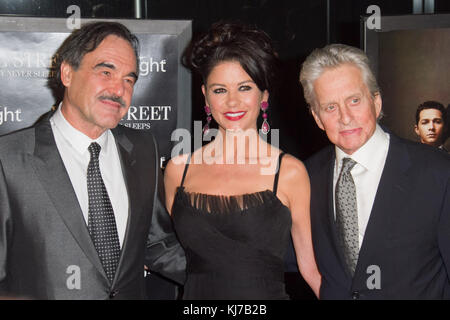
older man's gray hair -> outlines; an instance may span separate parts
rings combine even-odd
[[[380,90],[376,79],[370,67],[367,55],[360,49],[350,46],[342,44],[331,44],[319,49],[315,49],[307,58],[303,64],[300,74],[300,82],[303,86],[305,101],[316,111],[316,104],[314,92],[314,83],[326,69],[335,68],[345,64],[353,64],[361,70],[363,79],[372,96],[380,92]]]

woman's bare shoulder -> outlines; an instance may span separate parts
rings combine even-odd
[[[305,166],[301,160],[290,154],[285,154],[282,160],[280,170],[280,184],[284,184],[288,187],[292,186],[293,187],[297,186],[302,185],[307,182],[309,183],[309,179],[307,171]]]
[[[181,179],[185,166],[189,159],[189,154],[183,154],[174,157],[170,159],[165,168],[165,179],[167,183],[169,181],[168,180],[176,182],[176,181],[181,180]]]

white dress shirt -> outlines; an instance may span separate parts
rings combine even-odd
[[[359,240],[359,247],[361,248],[362,243],[380,180],[384,167],[389,147],[389,135],[380,128],[377,123],[375,131],[371,138],[361,147],[350,156],[337,147],[335,147],[336,153],[336,158],[333,183],[334,215],[336,220],[335,193],[336,184],[342,167],[342,160],[346,157],[351,158],[358,163],[350,171],[355,184],[358,216]]]
[[[125,234],[128,216],[128,211],[129,207],[127,191],[124,180],[118,151],[114,137],[110,130],[105,131],[99,138],[93,140],[73,127],[64,117],[60,106],[50,119],[50,121],[57,147],[69,176],[71,182],[81,208],[87,226],[88,223],[88,201],[87,178],[87,169],[90,159],[90,154],[88,150],[89,145],[93,142],[97,142],[101,147],[99,158],[99,164],[102,177],[112,205],[115,217],[120,244],[122,246]]]

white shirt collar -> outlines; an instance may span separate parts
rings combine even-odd
[[[389,135],[377,124],[374,132],[367,142],[351,155],[347,154],[338,147],[335,147],[336,153],[336,160],[338,165],[342,164],[342,159],[346,157],[351,158],[368,170],[374,170],[382,163],[384,164],[385,157],[389,144]]]
[[[51,119],[63,137],[75,150],[81,154],[88,152],[89,145],[93,142],[97,142],[101,147],[103,152],[106,153],[108,152],[107,148],[108,144],[108,130],[96,139],[92,139],[80,131],[74,128],[65,118],[61,110],[61,103],[58,108],[55,112]]]

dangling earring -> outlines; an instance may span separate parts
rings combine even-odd
[[[269,105],[267,101],[262,101],[261,104],[261,109],[263,113],[262,115],[263,121],[262,127],[261,128],[261,132],[264,134],[268,134],[270,130],[270,127],[267,121],[267,117],[268,117],[266,112],[268,108]]]
[[[207,116],[206,121],[207,119],[207,123],[204,125],[203,130],[203,134],[206,135],[209,133],[209,125],[212,119],[211,115],[211,111],[209,106],[205,105],[204,108],[205,112]]]

